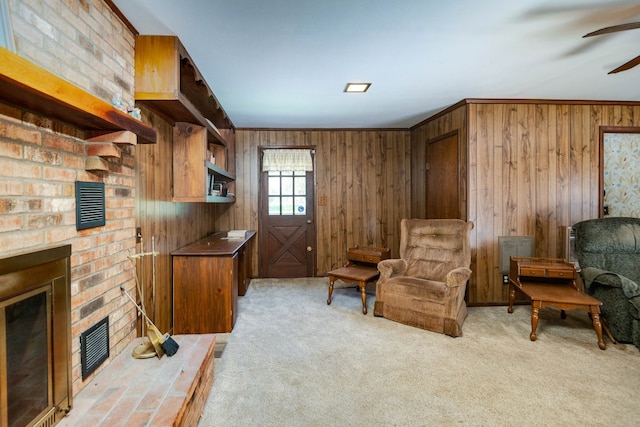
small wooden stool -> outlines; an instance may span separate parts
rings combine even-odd
[[[388,259],[391,251],[387,248],[371,247],[356,247],[347,249],[347,256],[348,262],[344,267],[334,270],[328,272],[330,280],[327,303],[330,306],[335,280],[338,279],[348,283],[354,283],[360,289],[363,307],[362,310],[363,314],[367,315],[366,298],[366,284],[378,279],[379,274],[377,267],[377,263],[384,259]]]

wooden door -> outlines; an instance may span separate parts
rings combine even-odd
[[[426,219],[442,218],[451,219],[460,219],[460,187],[459,148],[458,133],[454,132],[427,142],[426,155]]]
[[[315,259],[316,237],[314,219],[314,172],[269,171],[261,172],[259,222],[259,270],[260,277],[315,277]]]

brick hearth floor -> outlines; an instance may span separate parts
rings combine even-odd
[[[133,348],[140,343],[140,338],[135,340],[73,398],[73,406],[69,414],[57,425],[63,427],[134,426],[145,426],[154,427],[179,425],[190,426],[197,425],[213,381],[214,351],[216,339],[215,333],[205,335],[177,335],[172,337],[180,346],[177,353],[171,357],[136,359],[131,356]]]

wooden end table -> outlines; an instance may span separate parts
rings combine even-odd
[[[381,260],[389,258],[390,254],[389,248],[370,246],[361,247],[357,246],[347,250],[347,256],[348,262],[344,267],[334,270],[328,272],[330,280],[327,303],[329,306],[331,302],[334,286],[334,282],[338,279],[344,282],[356,284],[361,293],[362,303],[363,307],[362,310],[363,314],[367,315],[366,298],[366,284],[376,280],[380,276],[376,266]]]
[[[512,313],[516,292],[519,291],[532,300],[531,328],[530,339],[535,342],[540,309],[549,306],[553,306],[560,309],[562,318],[566,317],[564,310],[575,309],[581,309],[587,311],[591,317],[593,326],[597,335],[599,349],[607,349],[602,336],[602,324],[600,320],[600,308],[602,302],[593,297],[578,290],[576,283],[577,273],[574,265],[561,259],[547,258],[511,257],[509,280],[510,285],[508,313]]]
[[[379,273],[376,267],[354,264],[334,270],[328,272],[330,280],[327,303],[329,306],[331,302],[335,279],[339,279],[347,283],[355,283],[361,292],[362,304],[362,310],[363,314],[367,315],[366,296],[366,284],[377,279],[379,275]]]

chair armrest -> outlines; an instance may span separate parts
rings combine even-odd
[[[627,298],[632,299],[640,296],[640,285],[632,280],[620,274],[591,267],[584,267],[580,273],[583,279],[586,291],[588,292],[591,287],[595,283],[606,286],[621,288]]]
[[[464,286],[469,279],[471,275],[472,271],[468,268],[464,267],[460,267],[450,271],[445,277],[445,283],[447,287],[457,287]]]
[[[394,276],[403,275],[407,268],[407,262],[403,259],[388,259],[380,261],[377,266],[380,273],[379,281],[384,281]]]

